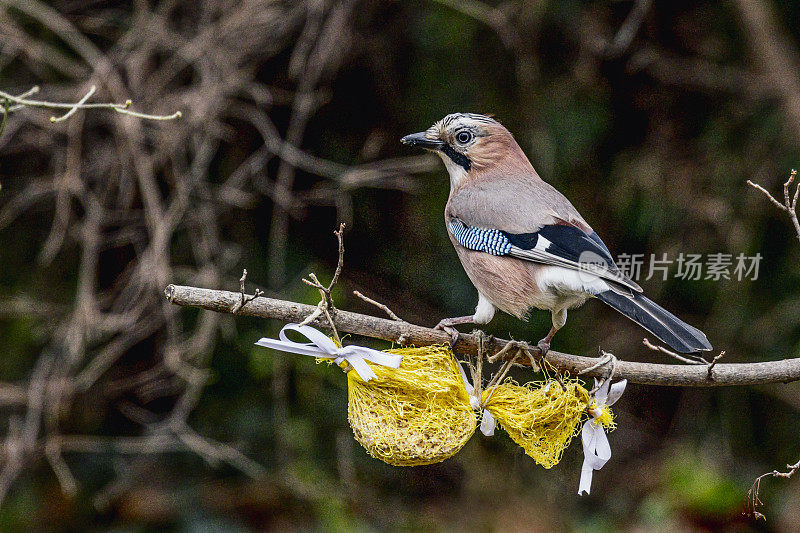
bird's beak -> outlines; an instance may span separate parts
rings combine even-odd
[[[426,137],[425,132],[418,132],[420,133],[415,133],[404,136],[401,140],[403,144],[411,146],[419,146],[426,149],[435,151],[439,150],[444,146],[444,142],[437,140],[433,140]]]

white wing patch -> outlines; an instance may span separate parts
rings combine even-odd
[[[535,249],[545,252],[552,243],[552,242],[545,238],[541,235],[539,235],[536,242]]]

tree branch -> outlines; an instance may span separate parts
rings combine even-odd
[[[751,488],[748,492],[748,506],[750,515],[757,519],[760,518],[766,520],[765,515],[756,510],[758,506],[763,505],[763,503],[760,499],[759,494],[761,481],[768,476],[784,478],[791,478],[800,468],[800,460],[796,463],[791,465],[787,465],[787,472],[782,472],[775,470],[761,475],[756,478]]]
[[[792,168],[789,178],[784,184],[784,203],[779,202],[770,192],[760,185],[747,179],[748,184],[763,193],[773,205],[775,205],[778,209],[787,213],[795,229],[798,240],[800,240],[800,224],[797,213],[797,205],[800,198],[800,184],[797,184],[793,197],[791,193],[790,188],[797,176],[797,171]],[[765,515],[757,511],[757,507],[763,504],[759,497],[760,484],[763,478],[769,476],[785,478],[790,478],[800,467],[800,460],[792,465],[787,465],[788,472],[781,472],[776,470],[761,475],[757,477],[748,493],[748,504],[749,514],[757,519],[759,518],[766,519]],[[711,375],[711,368],[709,368],[709,375]]]
[[[798,218],[797,209],[798,201],[800,198],[800,183],[797,184],[793,196],[790,189],[797,176],[797,171],[793,169],[790,174],[790,176],[783,186],[784,192],[784,203],[779,202],[772,194],[760,185],[749,180],[746,182],[751,186],[760,191],[768,198],[770,202],[780,210],[786,212],[790,219],[794,227],[798,239],[800,240],[800,221]]]
[[[18,96],[0,90],[0,100],[3,104],[2,112],[4,121],[8,114],[27,107],[55,110],[66,110],[66,113],[58,117],[52,116],[49,120],[54,123],[66,120],[81,109],[110,109],[122,114],[128,115],[138,118],[150,120],[171,120],[183,117],[182,113],[177,111],[169,115],[155,115],[138,112],[129,109],[133,101],[127,100],[124,104],[108,103],[87,103],[88,99],[97,91],[96,86],[93,85],[77,103],[54,102],[28,99],[27,97],[38,92],[39,88],[35,87]]]
[[[619,378],[642,384],[668,386],[694,386],[698,387],[744,385],[784,382],[800,380],[800,358],[767,362],[715,365],[712,380],[705,365],[674,365],[619,361],[616,366],[615,375]],[[396,342],[421,346],[450,342],[450,336],[445,332],[404,322],[400,322],[346,311],[338,310],[332,319],[339,330],[353,334]],[[185,286],[169,285],[165,291],[167,299],[174,305],[196,307],[222,313],[230,313],[230,309],[242,296],[238,293]],[[299,322],[315,310],[315,306],[294,302],[262,297],[254,301],[239,311],[240,315]],[[547,362],[562,371],[576,374],[597,364],[597,359],[558,352],[550,350],[546,358]],[[455,353],[475,355],[478,348],[478,334],[462,334],[454,347]],[[509,341],[493,338],[486,342],[487,356],[499,352]],[[604,377],[607,369],[600,367],[586,373],[586,377]],[[322,327],[329,325],[318,318],[310,324]]]

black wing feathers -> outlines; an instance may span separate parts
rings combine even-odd
[[[626,278],[616,265],[608,249],[596,232],[588,234],[579,228],[571,225],[558,224],[544,226],[538,232],[518,234],[502,232],[513,246],[527,252],[523,252],[520,256],[530,255],[531,260],[541,259],[545,262],[569,267],[570,263],[574,265],[599,266],[601,270],[594,270],[598,275],[612,281],[616,281],[638,292],[642,291],[637,284]],[[548,256],[552,259],[547,261]]]
[[[534,233],[515,234],[503,232],[508,239],[513,245],[523,249],[534,249],[541,236],[550,243],[543,249],[550,253],[575,262],[586,262],[590,258],[593,262],[602,264],[612,271],[618,271],[611,255],[606,246],[595,232],[590,236],[577,227],[564,225],[549,225]]]

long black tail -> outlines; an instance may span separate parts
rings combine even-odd
[[[637,323],[649,331],[677,352],[682,353],[692,353],[711,350],[712,347],[704,333],[698,329],[680,320],[674,315],[639,293],[633,293],[632,297],[609,290],[596,295],[599,299]]]

